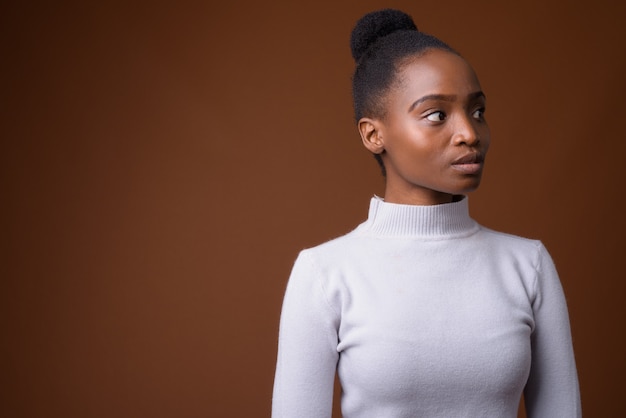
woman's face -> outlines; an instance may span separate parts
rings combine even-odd
[[[370,119],[369,141],[378,141],[379,148],[372,149],[372,143],[368,143],[362,122],[359,126],[366,146],[374,152],[380,152],[387,172],[385,200],[392,203],[417,204],[435,204],[452,202],[454,196],[473,191],[479,186],[485,157],[490,143],[490,132],[484,116],[485,99],[476,75],[464,59],[450,52],[439,50],[432,50],[421,56],[408,61],[400,70],[395,86],[386,95],[386,115],[379,119]]]

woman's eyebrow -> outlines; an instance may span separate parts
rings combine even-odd
[[[422,97],[413,102],[409,108],[407,112],[411,112],[415,107],[424,102],[430,100],[443,101],[447,101],[451,102],[457,99],[457,95],[434,94],[430,94]],[[469,94],[468,97],[469,100],[474,100],[480,98],[486,98],[485,94],[481,91],[477,91]]]

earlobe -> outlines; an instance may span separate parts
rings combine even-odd
[[[361,138],[364,145],[369,151],[375,154],[381,154],[384,150],[384,143],[382,135],[381,126],[380,121],[368,118],[361,118],[358,122],[358,127]]]

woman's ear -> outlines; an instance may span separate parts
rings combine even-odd
[[[361,138],[364,145],[369,151],[375,154],[381,154],[384,150],[384,141],[382,135],[382,124],[378,119],[362,118],[358,122],[358,127]]]

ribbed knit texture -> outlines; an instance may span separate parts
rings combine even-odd
[[[361,231],[372,235],[405,237],[431,239],[447,239],[476,232],[479,225],[468,216],[467,198],[457,203],[452,204],[425,206],[418,206],[386,203],[378,197],[374,197],[371,201],[367,222],[360,226]]]
[[[467,198],[448,204],[429,206],[397,205],[373,197],[367,221],[348,234],[300,253],[289,280],[282,310],[272,413],[273,418],[327,418],[331,416],[334,376],[338,373],[342,386],[342,412],[344,418],[445,417],[484,417],[515,418],[521,393],[525,391],[527,415],[531,418],[573,418],[581,416],[579,391],[565,299],[552,259],[540,242],[495,232],[482,227],[469,217]]]

